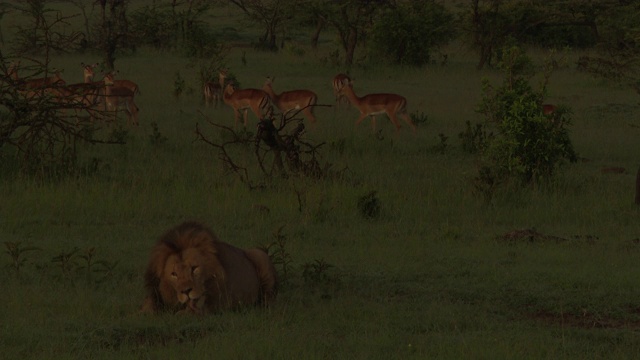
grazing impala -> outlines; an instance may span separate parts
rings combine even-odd
[[[135,125],[139,125],[138,120],[138,108],[134,102],[134,92],[126,87],[116,87],[113,77],[113,74],[110,73],[104,76],[104,99],[107,110],[114,111],[114,117],[116,116],[118,109],[122,109],[127,113],[128,119],[128,123],[131,123]]]
[[[386,113],[398,131],[401,127],[399,123],[396,115],[399,114],[407,124],[411,127],[414,132],[416,128],[406,111],[407,102],[404,97],[396,94],[383,93],[377,94],[369,94],[359,98],[354,92],[352,87],[353,83],[349,81],[340,89],[340,93],[345,95],[350,102],[360,111],[360,116],[356,122],[356,125],[360,124],[366,116],[371,116],[373,132],[376,130],[376,126],[375,115]]]
[[[205,105],[208,106],[213,103],[216,108],[222,97],[222,92],[224,88],[225,79],[227,75],[227,69],[223,69],[219,71],[219,75],[218,82],[209,81],[204,84],[203,93],[204,95]]]
[[[243,118],[244,126],[247,127],[248,109],[251,109],[260,121],[262,119],[271,106],[271,103],[268,94],[262,90],[256,89],[236,89],[232,83],[226,85],[223,97],[224,102],[233,108],[235,117],[235,126],[237,127],[240,111],[243,111]]]
[[[341,103],[349,104],[349,101],[345,95],[340,92],[343,87],[351,81],[348,75],[341,73],[336,75],[333,79],[333,88],[337,106]]]
[[[272,85],[274,78],[267,77],[263,89],[269,96],[274,105],[285,114],[291,111],[301,110],[311,123],[315,123],[316,119],[313,113],[313,108],[317,102],[317,95],[313,92],[309,90],[297,90],[287,91],[277,94],[273,90]]]

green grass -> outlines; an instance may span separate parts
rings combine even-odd
[[[0,241],[40,248],[23,254],[26,260],[18,275],[12,269],[9,255],[0,255],[2,291],[0,295],[0,347],[7,358],[65,359],[70,358],[114,359],[202,357],[279,359],[356,358],[360,359],[425,358],[453,359],[638,358],[640,346],[637,335],[640,324],[638,277],[640,210],[633,203],[635,175],[638,164],[638,98],[628,89],[578,73],[571,65],[558,70],[551,79],[549,102],[568,104],[574,112],[571,138],[582,160],[565,168],[552,187],[500,192],[490,205],[474,192],[471,180],[476,174],[475,158],[462,152],[457,135],[468,121],[480,120],[473,110],[480,99],[482,77],[500,81],[498,72],[474,70],[475,58],[462,48],[450,47],[449,65],[422,68],[354,67],[355,93],[396,92],[407,96],[410,112],[425,113],[429,120],[412,135],[405,126],[397,135],[387,118],[379,117],[382,140],[372,136],[368,120],[354,128],[355,109],[318,108],[318,124],[307,131],[307,140],[325,143],[320,154],[344,176],[320,181],[297,177],[271,180],[264,189],[251,190],[223,168],[214,148],[195,140],[195,123],[214,139],[220,135],[205,119],[232,126],[234,118],[229,107],[204,108],[194,72],[181,57],[142,49],[136,55],[116,60],[123,76],[139,83],[140,128],[129,129],[126,146],[83,146],[82,160],[100,159],[94,175],[45,184],[4,174],[0,179]],[[222,239],[240,247],[270,244],[279,228],[292,262],[276,304],[268,310],[255,309],[200,318],[173,316],[145,316],[137,313],[143,297],[142,276],[152,244],[168,228],[188,218],[207,222]],[[274,54],[236,48],[229,54],[229,67],[244,87],[260,87],[266,76],[276,76],[275,91],[306,87],[319,93],[320,103],[333,104],[331,78],[340,70],[322,64],[322,50],[298,56],[285,52]],[[66,274],[52,258],[77,248],[80,255],[93,246],[96,259],[117,265],[109,276],[81,268],[83,260],[76,255],[72,272]],[[99,61],[96,55],[67,55],[53,59],[69,83],[81,80],[80,62]],[[511,231],[529,228],[567,240],[507,241],[501,237]],[[379,218],[365,219],[357,208],[359,198],[375,190],[381,208]],[[172,85],[177,70],[195,90],[194,94],[175,101]],[[333,266],[318,278],[303,277],[303,265],[323,261]],[[625,174],[602,174],[600,169],[611,165],[627,168]],[[432,150],[440,141],[438,133],[448,137],[445,154]],[[154,145],[151,122],[168,141]],[[254,179],[259,180],[253,159],[245,153],[241,160],[253,168]],[[246,50],[247,67],[239,60]]]

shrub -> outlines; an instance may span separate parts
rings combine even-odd
[[[130,14],[132,33],[136,43],[139,44],[149,45],[157,49],[167,50],[171,48],[175,45],[176,35],[174,21],[171,11],[168,9],[161,9],[155,6],[146,6]]]
[[[374,25],[372,32],[372,47],[374,52],[395,64],[419,66],[429,63],[431,59],[431,51],[435,48],[446,44],[455,37],[453,16],[444,6],[432,0],[426,1],[413,1],[391,9],[384,13]]]
[[[530,59],[517,47],[512,47],[503,53],[503,60],[499,66],[505,71],[505,80],[501,87],[494,88],[485,79],[482,100],[477,111],[484,116],[486,126],[495,129],[495,136],[486,138],[486,147],[482,153],[482,159],[486,168],[483,172],[493,174],[491,182],[503,181],[513,177],[519,179],[522,184],[530,184],[551,179],[560,165],[567,160],[573,162],[577,160],[567,128],[570,124],[570,110],[559,105],[552,115],[543,115],[542,104],[545,94],[546,83],[550,74],[545,74],[545,82],[541,90],[534,90],[527,79],[530,74]]]

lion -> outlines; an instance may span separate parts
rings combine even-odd
[[[266,252],[257,248],[241,249],[220,241],[210,229],[198,222],[185,222],[165,232],[152,250],[144,280],[147,295],[142,306],[142,312],[155,313],[166,311],[202,314],[236,309],[250,305],[269,305],[275,298],[277,281],[275,268]]]

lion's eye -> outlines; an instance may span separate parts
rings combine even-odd
[[[171,275],[173,277],[177,277],[177,273],[176,272],[172,272]]]
[[[196,273],[197,270],[198,272],[199,267],[197,266],[192,266],[192,273]]]

